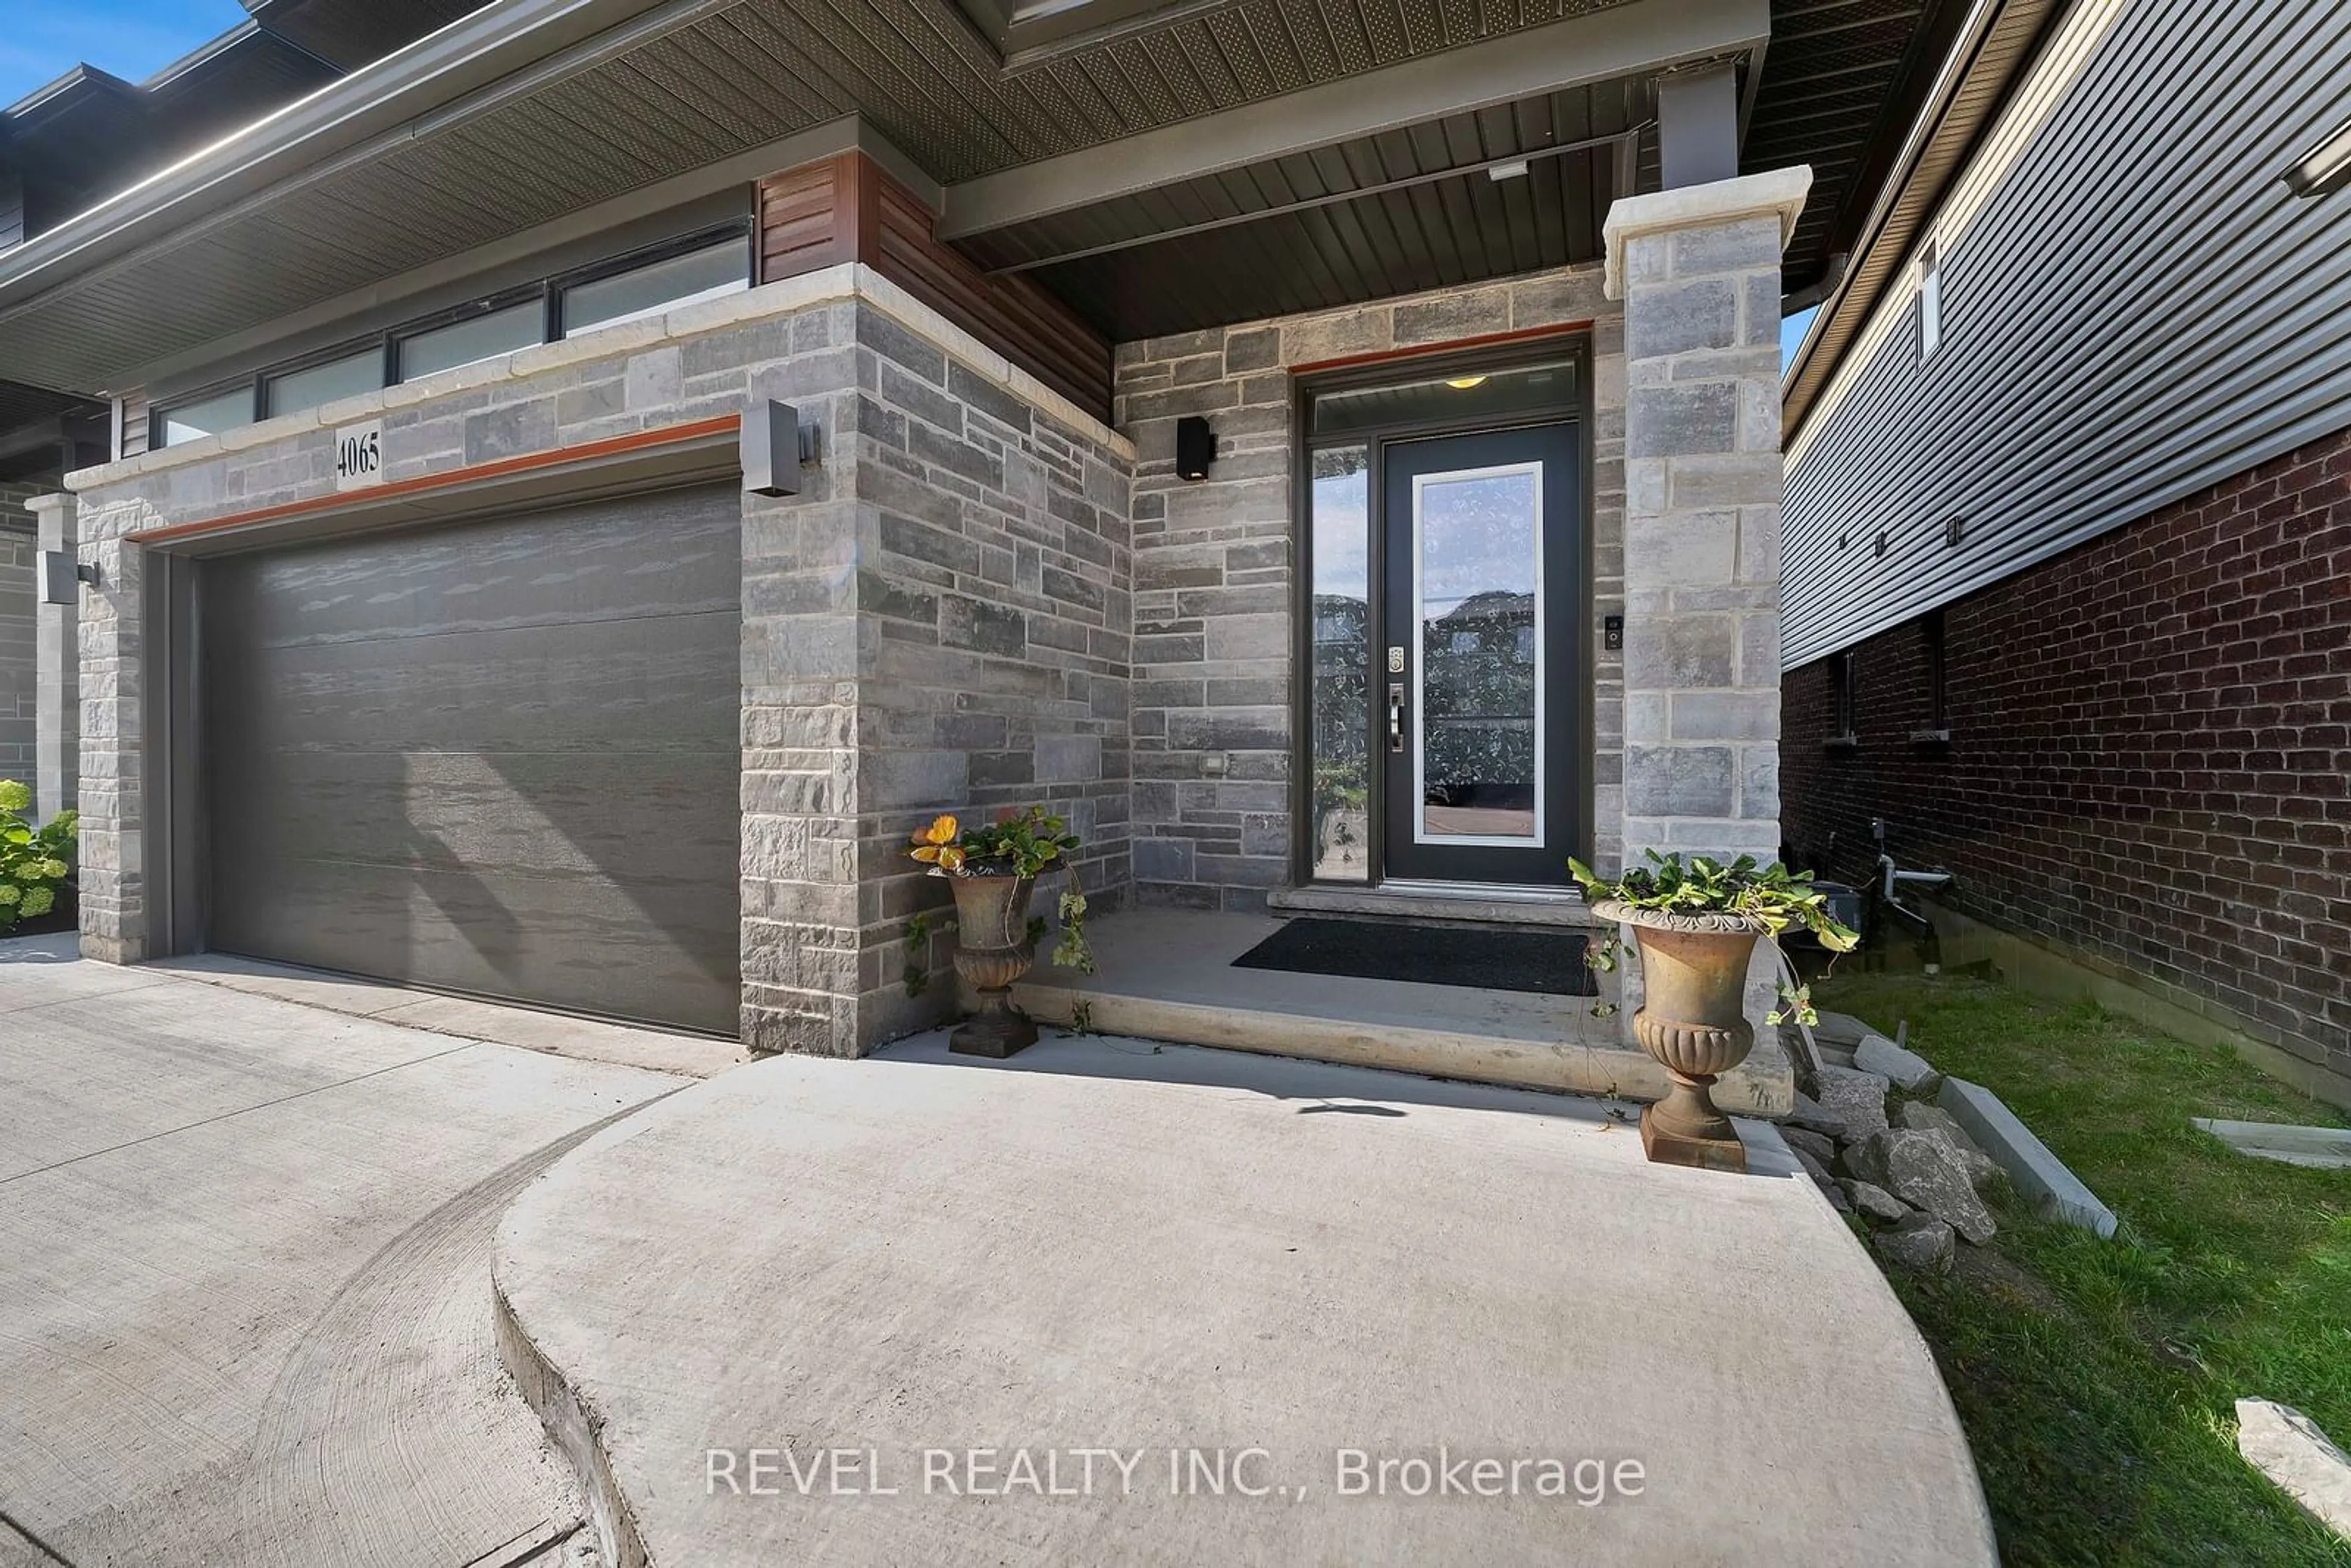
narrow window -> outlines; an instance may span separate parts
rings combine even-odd
[[[742,291],[749,287],[750,251],[748,236],[738,235],[711,245],[567,287],[562,292],[562,323],[566,337]]]
[[[266,417],[278,417],[380,389],[383,384],[384,357],[380,342],[355,353],[267,378],[265,382],[265,406]]]
[[[1941,341],[1939,256],[1938,243],[1930,237],[1925,244],[1919,267],[1917,299],[1918,319],[1918,357],[1922,364],[1936,352]]]
[[[1947,740],[1949,734],[1947,629],[1944,611],[1937,610],[1925,616],[1921,622],[1928,702],[1926,727],[1918,738],[1932,741]]]
[[[1849,651],[1834,655],[1832,664],[1833,698],[1834,714],[1832,741],[1850,743],[1855,739],[1856,710],[1856,654]]]
[[[535,298],[403,338],[398,347],[398,376],[402,382],[537,345],[545,340],[546,310],[543,299]]]
[[[157,411],[150,443],[159,448],[177,444],[256,423],[256,397],[254,385],[248,382],[226,392]]]

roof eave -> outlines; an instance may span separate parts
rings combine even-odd
[[[46,288],[360,143],[407,134],[418,120],[481,88],[648,12],[684,21],[728,0],[676,0],[654,9],[647,0],[493,0],[492,4],[226,136],[0,256],[0,312],[21,307]]]
[[[1966,167],[1979,141],[1997,120],[2011,87],[2031,68],[2053,19],[2067,0],[1978,0],[1904,141],[1893,175],[1879,190],[1839,279],[1823,301],[1783,377],[1782,447],[1792,450],[1815,402],[1876,310],[1922,231],[1930,226],[1944,192]],[[1953,109],[1972,89],[1982,89],[1977,112],[1960,117]],[[1924,196],[1907,222],[1898,216],[1913,196]],[[1997,49],[1988,46],[2022,36],[2022,47]]]

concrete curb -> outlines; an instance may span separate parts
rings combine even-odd
[[[2351,1129],[2199,1118],[2189,1118],[2192,1125],[2219,1138],[2241,1155],[2314,1168],[2351,1168]]]
[[[2116,1217],[1988,1088],[1955,1078],[1947,1078],[1937,1103],[1963,1126],[1981,1148],[2010,1175],[2018,1190],[2042,1212],[2110,1239],[2117,1228]]]
[[[1374,1025],[1356,1020],[1118,993],[1065,982],[1060,970],[1023,978],[1013,989],[1015,1002],[1039,1023],[1072,1029],[1079,1005],[1086,1007],[1091,1032],[1280,1056],[1500,1087],[1650,1102],[1663,1099],[1670,1087],[1666,1070],[1638,1048],[1534,1040],[1396,1024]],[[1715,1103],[1729,1114],[1777,1120],[1790,1114],[1794,1103],[1793,1071],[1778,1040],[1759,1033],[1755,1051],[1713,1086]]]
[[[494,1253],[491,1292],[494,1334],[498,1355],[524,1400],[540,1419],[558,1451],[569,1465],[588,1500],[603,1563],[618,1568],[651,1568],[652,1561],[624,1494],[617,1483],[601,1437],[601,1423],[587,1408],[577,1390],[556,1365],[539,1352],[510,1301],[501,1274],[502,1254]]]

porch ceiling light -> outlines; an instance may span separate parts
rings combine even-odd
[[[2346,122],[2282,175],[2284,183],[2297,197],[2310,198],[2330,194],[2351,183],[2351,121]]]
[[[1488,172],[1490,180],[1497,183],[1510,179],[1523,177],[1530,172],[1530,162],[1525,158],[1490,165]]]
[[[1484,375],[1474,375],[1449,379],[1444,383],[1449,388],[1465,391],[1473,389],[1483,384],[1489,378]]]

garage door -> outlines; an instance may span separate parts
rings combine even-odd
[[[207,945],[214,949],[576,1010],[732,1034],[738,1029],[739,492],[729,486],[677,490],[421,530],[206,560],[198,578],[202,747],[209,832]]]

